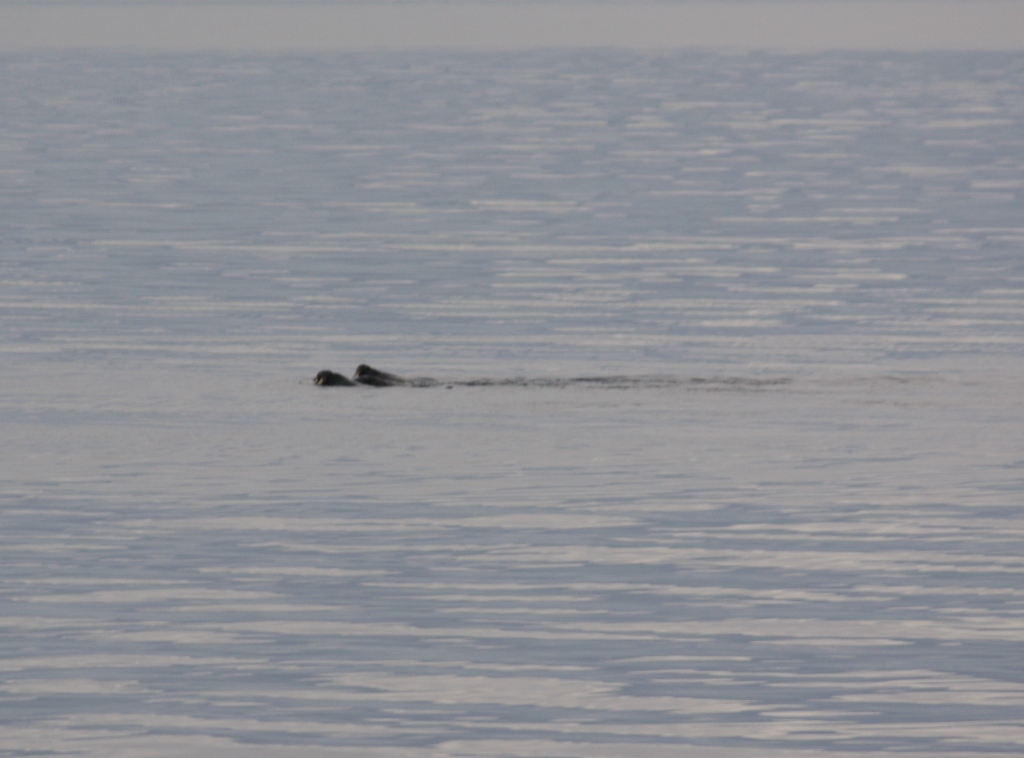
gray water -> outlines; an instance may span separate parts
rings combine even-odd
[[[4,55],[0,62],[0,755],[175,756],[814,756],[892,752],[935,755],[1019,754],[1024,748],[1024,250],[1024,58],[1019,54],[640,54],[601,52],[291,56]],[[350,374],[361,362],[431,383],[382,389],[313,386],[320,368]]]

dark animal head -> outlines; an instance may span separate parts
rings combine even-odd
[[[314,382],[316,385],[323,386],[352,385],[353,383],[344,376],[328,370],[321,370],[315,377]]]

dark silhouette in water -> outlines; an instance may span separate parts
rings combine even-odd
[[[408,381],[398,376],[378,370],[366,364],[360,364],[355,371],[354,378],[357,383],[378,387],[384,387],[408,384]]]
[[[355,386],[355,382],[340,374],[327,370],[321,370],[316,376],[314,380],[315,384],[321,386]]]
[[[319,386],[352,386],[363,385],[377,387],[384,387],[406,385],[413,384],[408,380],[390,373],[378,370],[366,364],[360,364],[356,369],[353,379],[329,370],[323,370],[317,373],[313,383]]]
[[[456,387],[537,387],[550,388],[589,387],[615,389],[680,387],[694,390],[717,391],[729,390],[738,391],[759,391],[789,384],[794,380],[787,377],[763,378],[752,378],[721,376],[707,377],[683,377],[659,375],[630,376],[626,375],[559,377],[515,377],[498,379],[490,378],[439,381],[428,377],[406,378],[376,369],[366,364],[359,364],[352,379],[329,370],[321,370],[314,379],[314,384],[321,386],[359,386],[382,387],[404,386],[421,388],[443,386],[449,389]]]

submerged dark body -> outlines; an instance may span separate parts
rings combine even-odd
[[[354,377],[350,379],[343,375],[327,370],[319,371],[314,380],[315,384],[321,386],[352,386],[363,385],[377,387],[383,387],[403,385],[408,385],[409,381],[399,376],[375,369],[367,364],[361,364],[357,367]]]
[[[378,387],[401,385],[408,384],[407,380],[395,375],[375,369],[367,364],[361,364],[357,367],[354,378],[357,383]]]

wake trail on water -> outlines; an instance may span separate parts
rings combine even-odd
[[[733,376],[683,377],[668,375],[605,375],[566,377],[531,377],[521,376],[501,378],[443,379],[428,377],[402,377],[361,365],[352,379],[327,371],[321,371],[314,380],[315,384],[322,386],[345,386],[393,387],[400,386],[417,388],[494,387],[556,388],[586,387],[608,389],[643,389],[680,387],[694,389],[748,391],[762,390],[791,384],[793,379],[788,377],[753,378]]]
[[[761,389],[788,384],[793,380],[785,377],[764,379],[754,379],[739,377],[695,377],[611,375],[607,376],[585,376],[564,378],[552,377],[535,377],[489,378],[444,382],[445,386],[484,387],[492,386],[558,388],[565,388],[577,386],[614,389],[681,387],[715,389],[729,389],[746,390]]]

